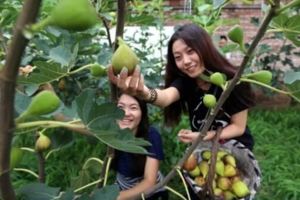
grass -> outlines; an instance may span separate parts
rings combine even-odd
[[[300,108],[295,107],[278,110],[251,110],[249,117],[249,125],[255,140],[254,153],[258,161],[263,175],[261,187],[256,196],[255,200],[296,200],[300,199],[300,150],[299,146],[300,142],[300,138],[299,129],[300,131],[299,114]],[[106,146],[100,143],[96,143],[80,136],[75,136],[75,140],[68,146],[50,156],[47,162],[46,174],[48,175],[46,180],[48,185],[65,189],[74,184],[74,179],[82,183],[88,181],[92,181],[97,179],[99,175],[99,170],[93,170],[90,174],[89,180],[78,179],[83,163],[90,157],[104,158]],[[178,160],[183,154],[187,146],[181,143],[177,139],[177,133],[180,128],[190,127],[186,118],[176,127],[172,129],[163,128],[161,131],[163,139],[165,158],[161,166],[161,169],[165,175],[176,164]],[[27,174],[20,172],[15,172],[12,174],[14,185],[17,187],[25,183],[35,181],[35,178]],[[28,168],[36,172],[37,168],[36,157],[28,154],[23,161],[21,167]],[[185,193],[179,175],[172,179],[168,185],[183,194]],[[32,145],[33,138],[27,138],[22,140],[25,146]],[[108,184],[114,183],[114,177],[110,176]],[[177,199],[179,198],[171,194],[171,199]]]

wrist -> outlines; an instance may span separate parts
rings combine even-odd
[[[156,89],[150,88],[148,88],[147,97],[145,99],[146,102],[149,103],[154,103],[157,99],[158,94]]]

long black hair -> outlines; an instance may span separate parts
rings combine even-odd
[[[175,41],[181,39],[191,48],[196,52],[202,61],[205,67],[205,69],[211,72],[219,72],[224,73],[227,77],[229,79],[233,77],[237,70],[237,68],[230,63],[218,50],[214,45],[212,40],[209,34],[202,28],[194,24],[185,24],[177,29],[170,39],[168,43],[167,58],[166,70],[165,83],[165,88],[167,88],[171,85],[173,81],[180,77],[184,77],[189,78],[189,77],[181,72],[177,66],[175,60],[172,49],[173,45]],[[173,125],[178,123],[180,119],[181,114],[187,110],[185,103],[180,99],[164,109],[164,117],[166,125]]]
[[[137,133],[136,131],[135,137],[141,138],[147,140],[148,140],[149,122],[148,115],[148,111],[146,102],[137,98],[133,96],[130,97],[134,98],[137,101],[139,106],[141,110],[142,115],[141,116],[141,120],[137,128]],[[145,164],[146,160],[146,155],[140,154],[132,154],[134,158],[135,162],[134,166],[135,166],[134,170],[136,170],[136,175],[141,176],[143,175],[144,171]],[[118,159],[118,154],[121,153],[117,150],[115,150],[115,154],[112,164],[113,169],[116,169],[116,164],[117,164],[116,160]],[[120,94],[119,97],[120,98],[123,94]]]

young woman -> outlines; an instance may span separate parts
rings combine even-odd
[[[208,110],[204,105],[202,101],[204,94],[208,93],[213,94],[218,98],[222,92],[221,88],[198,77],[202,74],[208,75],[214,72],[220,72],[226,75],[227,79],[231,79],[238,69],[227,61],[214,45],[210,37],[205,30],[193,24],[186,24],[177,29],[171,38],[168,44],[168,50],[165,81],[165,89],[152,89],[145,86],[143,78],[138,67],[135,70],[132,76],[128,76],[126,67],[122,70],[119,76],[115,76],[112,71],[112,67],[109,68],[108,73],[109,79],[120,89],[147,101],[164,108],[164,112],[165,122],[169,125],[176,124],[180,119],[181,114],[185,111],[188,111],[190,122],[191,130],[184,129],[179,131],[178,136],[182,142],[189,143],[193,141],[198,135]],[[237,85],[223,105],[210,130],[204,138],[204,140],[211,140],[215,134],[215,128],[221,124],[223,127],[220,137],[221,141],[233,138],[243,143],[247,148],[252,149],[254,142],[247,125],[248,108],[254,105],[252,92],[249,85],[244,83]]]
[[[121,190],[118,200],[131,200],[135,195],[140,195],[149,189],[162,179],[162,176],[159,170],[159,162],[164,158],[161,138],[159,133],[154,127],[149,127],[146,103],[126,94],[122,94],[118,101],[118,107],[124,110],[125,114],[124,119],[118,120],[118,124],[121,129],[129,128],[137,138],[139,137],[149,141],[153,145],[147,148],[149,155],[142,155],[129,153],[120,151],[116,151],[112,166],[117,171],[117,179],[116,181]],[[147,200],[168,200],[168,195],[165,189],[162,188],[154,192]]]

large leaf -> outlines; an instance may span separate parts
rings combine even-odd
[[[74,190],[86,185],[92,181],[92,178],[88,170],[82,170],[78,173],[80,174],[76,177],[72,177],[71,180],[71,188],[74,189]]]
[[[117,198],[119,194],[119,189],[117,185],[115,183],[114,185],[110,185],[103,187],[104,188],[94,190],[94,191],[90,199],[93,200],[113,200],[117,199]]]
[[[296,81],[299,80],[300,80],[300,72],[290,71],[286,72],[284,75],[284,79],[283,79],[285,84],[291,84]]]
[[[68,71],[68,67],[64,67],[59,64],[60,63],[50,62],[41,61],[37,61],[33,63],[35,64],[33,65],[37,67],[28,77],[23,77],[23,76],[18,78],[18,83],[23,84],[41,84],[53,81],[58,79],[66,75]]]
[[[300,15],[297,15],[290,17],[284,14],[282,14],[275,18],[274,18],[270,26],[272,28],[276,30],[277,31],[283,32],[287,39],[289,39],[294,45],[299,46],[300,46],[300,25],[299,21],[300,19]]]
[[[40,183],[32,183],[25,185],[17,190],[17,195],[21,197],[22,199],[27,200],[53,200],[58,196],[60,189],[58,188],[50,187],[44,184]]]
[[[106,103],[99,105],[96,100],[96,91],[91,89],[87,89],[80,94],[75,100],[78,115],[82,121],[87,127],[90,130],[94,133],[97,139],[106,144],[116,149],[128,152],[137,153],[142,153],[144,154],[148,152],[141,146],[151,145],[147,141],[137,138],[128,130],[120,130],[117,125],[116,120],[122,118],[125,113],[120,109],[113,103]]]

